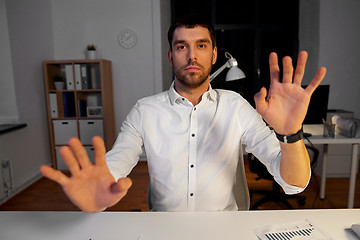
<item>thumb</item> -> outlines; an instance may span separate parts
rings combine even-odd
[[[129,189],[132,185],[132,180],[130,178],[126,177],[127,178],[120,178],[116,183],[112,184],[111,189],[112,192],[116,194],[119,193],[124,193],[126,194]]]
[[[266,99],[267,91],[265,87],[262,87],[259,92],[255,94],[254,98],[256,106],[256,108],[259,108],[257,107],[266,103],[265,97]]]

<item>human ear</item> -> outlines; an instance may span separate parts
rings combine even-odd
[[[213,58],[212,59],[212,65],[214,65],[217,59],[217,47],[215,46],[212,53]]]
[[[170,64],[172,65],[173,61],[172,56],[172,52],[169,48],[168,53],[168,59]]]

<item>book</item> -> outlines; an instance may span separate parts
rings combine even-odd
[[[63,101],[64,117],[75,117],[75,103],[74,94],[70,92],[64,92],[63,95]]]
[[[78,99],[78,108],[79,116],[82,117],[87,117],[87,104],[86,100],[80,99]]]

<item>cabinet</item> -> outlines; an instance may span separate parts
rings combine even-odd
[[[328,148],[327,174],[327,178],[349,178],[351,169],[352,145],[349,144],[345,145],[341,145],[335,144],[333,145],[329,145]],[[327,113],[326,121],[330,123],[332,115],[338,115],[347,118],[353,118],[353,112],[349,111],[341,110],[329,110]],[[319,165],[322,166],[322,161],[319,161]]]
[[[99,136],[104,139],[106,150],[110,150],[116,138],[113,101],[112,74],[112,65],[111,61],[101,59],[97,60],[47,60],[43,62],[44,80],[48,123],[52,161],[53,167],[59,169],[66,169],[66,165],[63,162],[59,154],[59,150],[62,146],[67,145],[68,138],[75,137],[81,138],[80,139],[89,155],[91,161],[93,162],[93,149],[91,145],[91,140],[93,136]]]

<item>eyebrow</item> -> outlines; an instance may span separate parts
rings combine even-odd
[[[202,39],[199,39],[195,42],[200,43],[209,43],[210,45],[210,40],[206,38]],[[187,42],[188,41],[182,40],[175,40],[174,43],[174,45],[181,44],[183,44]]]

